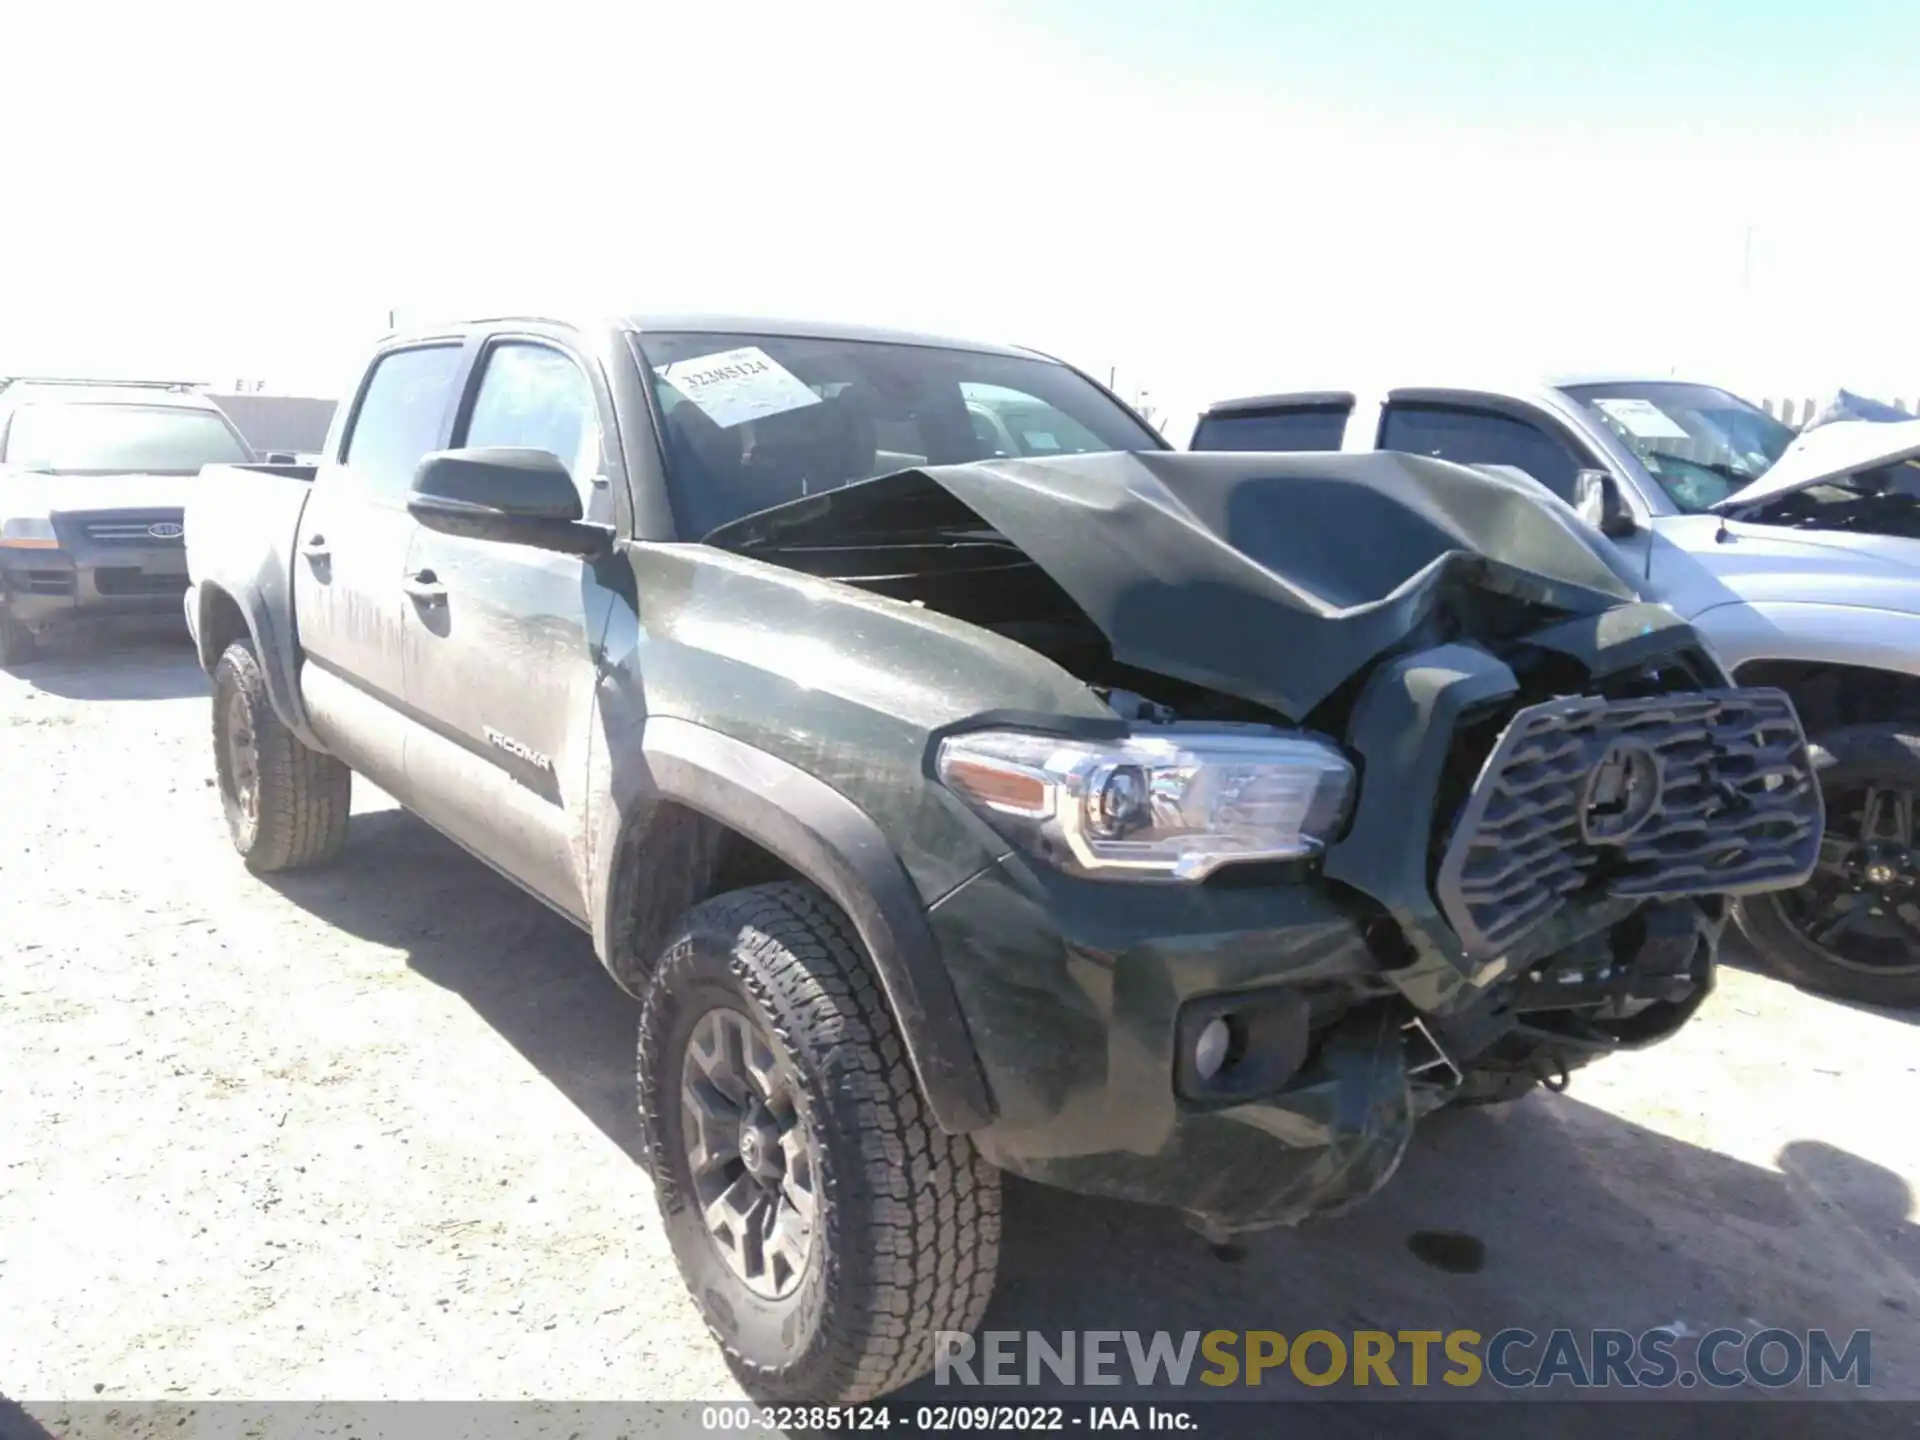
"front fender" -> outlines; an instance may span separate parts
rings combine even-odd
[[[923,905],[907,871],[874,820],[843,794],[788,762],[706,727],[669,717],[649,716],[641,729],[641,764],[628,768],[633,783],[618,788],[593,854],[590,891],[595,945],[604,960],[618,947],[616,905],[623,902],[615,871],[626,849],[620,838],[664,800],[698,812],[751,839],[822,890],[847,915],[873,964],[924,1093],[941,1127],[953,1133],[979,1129],[994,1117],[987,1086]]]
[[[1787,661],[1861,667],[1920,677],[1920,613],[1818,602],[1733,601],[1701,611],[1691,621],[1729,671],[1738,672],[1742,666],[1755,661]]]

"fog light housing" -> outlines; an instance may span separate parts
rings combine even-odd
[[[1223,1105],[1253,1098],[1283,1088],[1306,1063],[1311,1047],[1312,1008],[1304,993],[1288,986],[1210,996],[1190,1001],[1182,1007],[1175,1026],[1174,1081],[1176,1093],[1191,1101]]]
[[[1231,1029],[1225,1017],[1215,1016],[1204,1025],[1195,1044],[1194,1057],[1194,1072],[1202,1081],[1212,1081],[1226,1063],[1232,1042]]]

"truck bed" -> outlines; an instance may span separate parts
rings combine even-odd
[[[299,520],[318,468],[312,465],[260,464],[213,464],[203,469],[185,508],[185,542],[190,580],[197,585],[208,580],[227,588],[256,583],[273,570],[284,580]]]
[[[203,469],[184,510],[185,546],[190,585],[186,599],[187,617],[207,669],[219,659],[203,630],[203,620],[229,598],[249,621],[277,710],[300,730],[293,682],[298,651],[291,582],[293,557],[301,518],[318,467],[311,465],[257,463],[210,465]]]

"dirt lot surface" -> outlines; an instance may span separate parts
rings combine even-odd
[[[362,785],[347,858],[331,871],[269,881],[249,877],[227,846],[212,782],[205,685],[183,644],[98,648],[0,676],[0,1389],[34,1412],[57,1401],[716,1398],[739,1394],[681,1289],[635,1155],[631,1005],[599,971],[586,938]],[[1732,967],[1701,1020],[1672,1044],[1584,1071],[1569,1093],[1434,1121],[1387,1192],[1348,1218],[1254,1239],[1237,1263],[1217,1259],[1170,1216],[1013,1185],[993,1329],[1497,1329],[1608,1326],[1873,1331],[1874,1390],[1920,1399],[1920,1241],[1912,1190],[1920,1170],[1920,1058],[1911,1021],[1813,998]],[[1418,1231],[1460,1231],[1485,1243],[1484,1265],[1458,1274],[1417,1259],[1408,1238]],[[1355,1406],[1318,1406],[1308,1430],[1356,1427]],[[1859,1431],[1837,1408],[1805,1433]]]

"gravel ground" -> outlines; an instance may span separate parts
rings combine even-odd
[[[247,875],[227,846],[212,781],[205,685],[184,645],[120,645],[47,659],[0,680],[0,1389],[27,1408],[97,1400],[708,1399],[739,1395],[682,1290],[638,1164],[630,1060],[634,1015],[577,932],[362,785],[346,860],[324,873],[264,881]],[[1809,997],[1731,966],[1701,1019],[1673,1043],[1582,1072],[1569,1093],[1436,1120],[1387,1192],[1348,1218],[1254,1239],[1238,1262],[1219,1260],[1169,1216],[1012,1185],[993,1329],[1246,1329],[1615,1326],[1872,1329],[1875,1391],[1920,1399],[1920,1241],[1912,1190],[1920,1169],[1920,1067],[1911,1020]],[[1418,1231],[1462,1231],[1486,1243],[1484,1266],[1455,1274],[1416,1259],[1408,1238]]]

